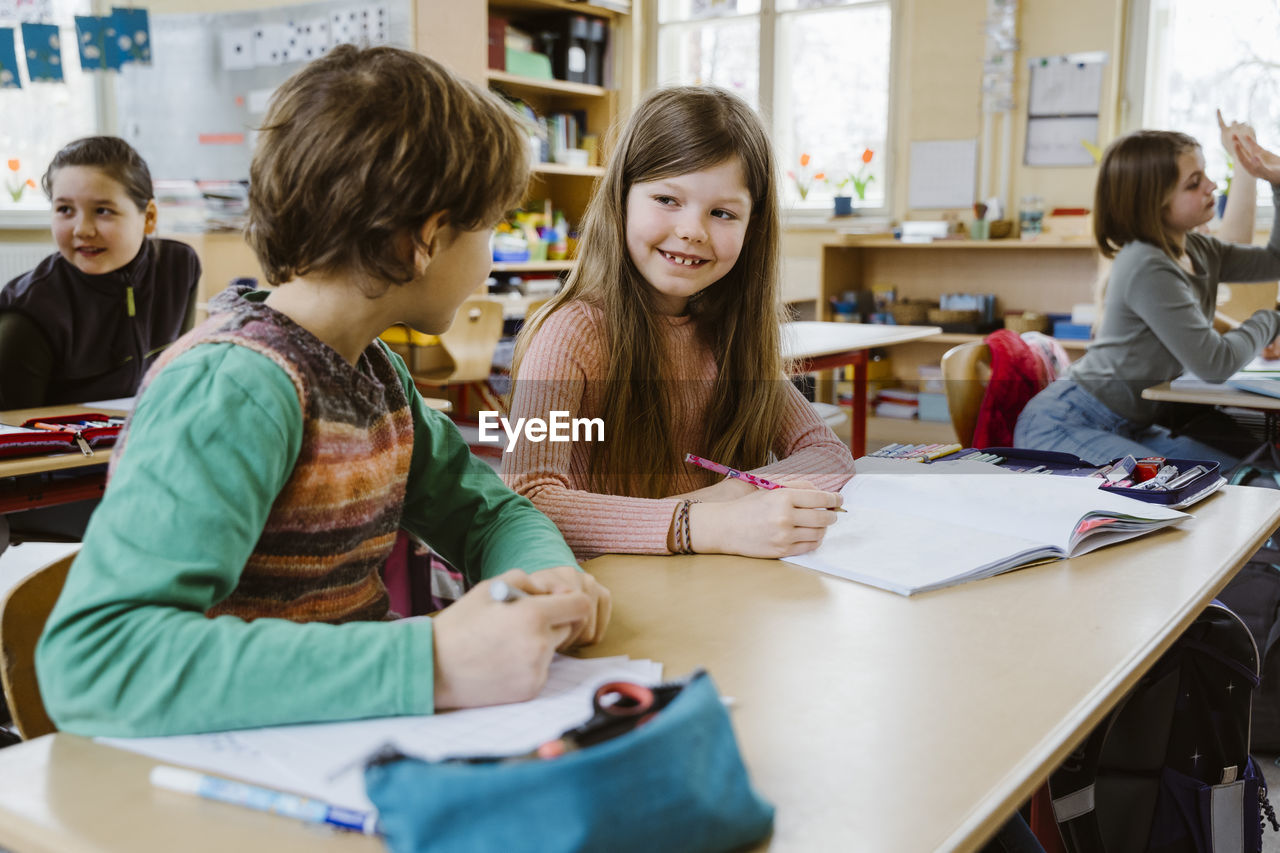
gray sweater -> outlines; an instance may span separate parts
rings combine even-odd
[[[1212,328],[1219,281],[1251,282],[1280,280],[1280,212],[1266,247],[1231,244],[1197,233],[1187,233],[1185,249],[1197,274],[1190,275],[1156,246],[1142,242],[1127,243],[1115,257],[1105,295],[1102,323],[1084,357],[1072,366],[1070,377],[1114,412],[1144,427],[1160,417],[1161,405],[1141,398],[1142,389],[1173,379],[1185,371],[1209,382],[1222,382],[1247,363],[1280,333],[1280,311],[1258,310],[1238,328],[1221,335]],[[1273,186],[1274,203],[1280,211],[1280,186]]]

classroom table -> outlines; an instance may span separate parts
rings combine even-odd
[[[1237,469],[1253,464],[1265,454],[1268,458],[1273,470],[1280,470],[1280,398],[1273,397],[1233,388],[1224,384],[1200,383],[1188,384],[1184,387],[1174,387],[1171,382],[1165,382],[1142,390],[1142,398],[1155,401],[1251,409],[1261,412],[1264,418],[1264,441],[1241,461]]]
[[[101,496],[105,485],[106,465],[110,458],[111,446],[96,448],[91,455],[85,455],[78,449],[69,452],[5,458],[0,460],[0,514],[72,502]],[[126,416],[126,411],[113,408],[87,408],[79,403],[26,409],[0,411],[0,424],[19,425],[30,419],[91,412],[113,416]],[[79,476],[51,479],[42,476],[57,471],[69,471],[82,468],[88,469]]]
[[[866,454],[867,378],[868,350],[917,340],[940,334],[941,328],[934,326],[909,326],[810,321],[784,323],[782,344],[784,357],[797,360],[803,373],[853,366],[854,371],[851,416],[850,448],[855,458]]]
[[[975,851],[1107,712],[1280,523],[1280,491],[1228,486],[1197,506],[1188,523],[1078,557],[908,598],[774,561],[722,556],[657,557],[604,556],[586,566],[613,591],[613,618],[606,641],[587,655],[627,654],[662,661],[670,678],[704,665],[732,703],[731,715],[754,784],[778,809],[771,851]],[[0,751],[0,844],[23,850],[159,852],[198,839],[211,851],[371,851],[381,848],[368,837],[325,835],[299,823],[223,804],[152,791],[146,779],[153,760],[66,734],[55,734]]]

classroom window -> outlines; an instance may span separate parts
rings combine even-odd
[[[55,153],[71,140],[98,132],[98,84],[93,75],[81,72],[73,16],[91,14],[90,0],[50,0],[50,22],[59,25],[64,83],[31,83],[27,76],[21,40],[21,20],[4,16],[10,12],[0,10],[0,27],[14,27],[22,89],[0,89],[0,113],[9,119],[0,123],[0,160],[18,159],[21,167],[17,177],[34,179],[37,183]],[[45,202],[43,192],[27,188],[22,198],[23,202]],[[8,181],[15,175],[6,168],[2,171]],[[15,4],[9,3],[6,9],[13,10]]]
[[[1262,143],[1273,148],[1280,144],[1280,24],[1280,6],[1273,0],[1232,0],[1229,14],[1224,14],[1220,0],[1145,0],[1136,7],[1135,29],[1145,36],[1145,76],[1139,94],[1141,127],[1179,130],[1197,138],[1203,146],[1207,174],[1222,187],[1228,172],[1227,155],[1221,144],[1214,110],[1220,108],[1227,119],[1246,120],[1256,128]],[[1259,186],[1259,207],[1269,211],[1273,205],[1269,188]]]
[[[893,0],[659,0],[657,14],[656,84],[714,84],[736,92],[761,112],[770,123],[781,170],[784,203],[796,209],[829,212],[836,182],[852,172],[874,178],[866,184],[865,198],[853,203],[865,209],[884,208],[887,196],[889,105]],[[804,200],[795,181],[785,176],[791,170],[801,181],[820,171],[828,180],[812,182]],[[800,156],[810,154],[808,169],[800,169]],[[867,148],[875,153],[868,165],[861,160]],[[850,181],[841,192],[857,196]]]

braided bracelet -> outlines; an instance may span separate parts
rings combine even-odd
[[[690,499],[682,501],[676,514],[675,523],[675,532],[676,553],[686,555],[695,553],[692,542],[690,523],[690,505],[699,501]]]

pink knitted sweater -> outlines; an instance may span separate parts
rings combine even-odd
[[[673,498],[651,499],[586,492],[592,445],[587,441],[537,443],[521,439],[510,454],[503,454],[502,477],[513,490],[525,496],[556,523],[579,559],[605,553],[668,554],[667,535],[678,500]],[[603,323],[598,309],[576,301],[559,310],[543,325],[525,355],[513,396],[511,418],[547,418],[550,411],[567,411],[572,418],[598,418],[607,365]],[[855,473],[851,454],[794,387],[789,385],[788,401],[773,449],[777,462],[754,471],[769,479],[806,479],[822,489],[837,490]],[[666,344],[669,376],[673,381],[670,418],[673,442],[680,451],[705,455],[701,427],[717,370],[712,351],[701,341],[689,317],[670,318]],[[683,468],[667,493],[678,495],[714,484],[720,477],[690,465]],[[606,431],[623,425],[605,424]]]

